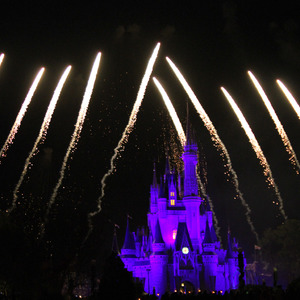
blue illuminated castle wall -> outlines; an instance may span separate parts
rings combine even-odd
[[[134,232],[130,231],[129,220],[127,220],[127,227],[124,242],[120,256],[127,270],[132,272],[133,277],[138,278],[144,285],[145,292],[152,293],[154,289],[156,293],[161,295],[166,291],[178,291],[188,284],[194,287],[195,292],[205,289],[207,290],[224,291],[238,288],[239,276],[237,244],[228,232],[227,250],[222,249],[218,240],[214,229],[212,212],[199,193],[197,175],[198,153],[197,145],[192,139],[188,137],[182,157],[184,165],[184,177],[181,181],[171,170],[167,161],[165,173],[159,184],[157,181],[155,169],[153,176],[153,182],[150,188],[150,202],[148,216],[148,228],[142,228]]]

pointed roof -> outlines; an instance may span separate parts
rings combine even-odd
[[[184,247],[188,247],[192,252],[193,248],[189,234],[186,223],[184,222],[179,222],[178,225],[176,238],[175,243],[175,247],[176,251],[178,251],[182,249]]]
[[[152,185],[153,187],[157,187],[158,186],[156,174],[156,164],[154,161],[153,172],[153,180]]]
[[[119,255],[120,253],[118,245],[116,230],[116,226],[117,227],[115,224],[114,231],[112,246],[112,252],[113,252]]]
[[[211,239],[212,237],[213,242],[217,242],[218,240],[215,230],[213,223],[210,229],[211,235]]]
[[[165,175],[167,175],[171,173],[170,164],[169,160],[169,156],[167,154],[166,158],[165,171]]]
[[[226,256],[226,258],[234,258],[233,249],[232,251],[232,246],[231,235],[230,230],[228,230],[228,234],[227,238],[228,244]]]
[[[130,230],[129,222],[129,218],[127,216],[127,226],[126,230],[124,243],[122,249],[130,249],[135,250],[135,248],[136,250],[134,237]]]
[[[161,177],[161,181],[159,194],[159,198],[166,198],[165,187],[165,185]]]
[[[159,222],[159,221],[158,219],[155,227],[155,232],[154,236],[153,243],[164,243],[164,241],[162,237],[161,230]]]
[[[203,242],[203,244],[209,244],[213,243],[213,238],[212,240],[211,232],[209,226],[208,220],[207,218],[206,223],[205,236]]]

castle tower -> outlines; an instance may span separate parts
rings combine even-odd
[[[198,187],[197,174],[196,170],[198,161],[198,148],[191,135],[191,130],[188,122],[187,121],[186,138],[187,136],[186,143],[182,157],[184,164],[184,193],[183,202],[186,209],[186,221],[192,242],[196,247],[194,248],[199,249],[201,241],[200,230],[201,225],[200,222],[200,205],[202,200],[199,196],[199,191]]]
[[[232,243],[230,231],[228,229],[228,244],[226,256],[227,264],[227,289],[234,289],[238,288],[238,276],[239,274],[237,264],[237,256],[234,252],[232,248]]]
[[[127,225],[124,243],[123,246],[121,250],[121,258],[124,264],[126,269],[131,272],[133,271],[133,266],[135,262],[136,256],[136,249],[134,237],[130,230],[129,223],[129,218],[127,218]]]
[[[152,247],[152,253],[150,257],[151,273],[151,290],[155,289],[156,293],[160,296],[164,294],[167,290],[167,270],[168,256],[166,250],[165,244],[162,237],[159,221],[157,220],[153,242]]]
[[[218,256],[215,252],[215,244],[212,239],[208,220],[207,219],[206,224],[205,235],[202,246],[203,248],[202,258],[204,266],[204,276],[207,287],[209,290],[215,290],[216,285],[217,273],[218,260]]]

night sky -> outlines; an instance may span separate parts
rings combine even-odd
[[[132,229],[145,224],[149,201],[149,190],[152,179],[153,160],[157,162],[159,171],[163,170],[167,150],[174,163],[176,154],[181,151],[175,130],[161,97],[151,79],[138,115],[136,125],[121,155],[116,162],[116,172],[107,179],[102,212],[93,219],[94,230],[81,250],[81,243],[88,231],[87,214],[95,210],[101,190],[101,179],[110,167],[110,160],[129,118],[148,60],[157,42],[162,42],[153,73],[162,83],[174,105],[181,121],[185,127],[187,96],[166,62],[165,57],[170,57],[184,75],[213,123],[228,151],[239,180],[240,190],[251,210],[251,218],[259,236],[266,229],[283,223],[282,216],[272,202],[277,200],[274,190],[267,186],[261,167],[241,126],[220,89],[222,85],[231,93],[248,121],[269,163],[284,203],[285,212],[289,218],[299,218],[300,178],[290,164],[288,155],[265,106],[246,73],[250,69],[260,82],[269,98],[288,136],[296,154],[300,157],[300,120],[274,81],[279,78],[285,83],[299,103],[300,89],[298,84],[300,76],[300,32],[299,11],[296,6],[282,1],[274,1],[271,7],[258,1],[202,1],[158,2],[127,1],[120,5],[111,0],[109,5],[85,1],[80,4],[47,5],[43,1],[20,6],[14,2],[0,9],[0,51],[6,54],[0,69],[0,143],[2,147],[37,71],[44,65],[46,70],[25,116],[14,142],[0,166],[0,207],[3,212],[12,202],[12,192],[20,176],[25,160],[35,141],[54,90],[63,70],[70,64],[72,68],[55,110],[45,143],[39,147],[39,153],[32,159],[32,165],[20,190],[20,203],[10,216],[34,236],[37,232],[52,191],[57,181],[63,158],[69,144],[91,68],[97,52],[102,52],[100,67],[86,118],[78,145],[69,160],[65,176],[49,218],[46,234],[54,254],[64,247],[97,258],[110,249],[114,223],[119,225],[118,237],[121,246],[126,223],[126,213],[132,217]],[[200,157],[207,170],[207,192],[212,201],[224,241],[228,227],[248,253],[252,251],[255,239],[245,218],[245,210],[239,199],[235,199],[235,188],[227,179],[220,154],[214,146],[207,130],[193,106],[189,104],[190,117],[201,152]]]

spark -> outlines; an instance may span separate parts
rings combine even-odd
[[[220,153],[221,157],[225,162],[224,166],[226,170],[226,174],[229,178],[229,172],[231,175],[232,181],[234,185],[237,194],[242,204],[246,210],[246,214],[249,214],[249,208],[239,188],[239,184],[237,175],[235,171],[232,166],[231,160],[227,149],[220,138],[213,124],[203,108],[200,103],[196,96],[179,70],[171,60],[167,57],[165,58],[188,95],[199,115],[210,134],[214,145]],[[216,217],[213,211],[214,220],[216,223]],[[248,225],[251,227],[251,224]]]
[[[0,56],[0,67],[2,63],[4,58],[4,53],[1,53]]]
[[[171,117],[178,134],[182,147],[184,147],[186,140],[185,134],[180,121],[176,112],[173,106],[171,101],[166,92],[158,80],[154,77],[153,76],[153,80],[161,95],[167,108],[169,113]]]
[[[13,201],[12,205],[9,210],[8,208],[8,213],[9,213],[15,208],[17,199],[18,197],[18,192],[21,185],[27,172],[28,168],[30,165],[30,161],[35,154],[37,153],[39,144],[43,143],[46,137],[47,133],[51,120],[54,111],[62,89],[71,69],[71,66],[68,66],[61,77],[50,102],[47,110],[37,138],[31,151],[25,162],[25,164],[19,180],[13,192]]]
[[[261,97],[264,103],[268,110],[270,115],[281,138],[286,150],[290,156],[289,161],[290,159],[291,163],[295,169],[297,174],[299,174],[300,166],[299,162],[294,151],[292,146],[284,129],[276,114],[276,113],[271,104],[263,89],[253,74],[249,71],[248,70],[248,74]]]
[[[60,172],[60,176],[51,196],[48,204],[45,219],[45,223],[43,224],[42,233],[44,232],[44,227],[48,220],[48,216],[51,208],[54,202],[62,182],[70,153],[73,152],[79,140],[81,132],[87,111],[97,74],[100,63],[101,53],[99,52],[96,57],[92,68],[88,82],[86,88],[76,122],[74,131],[63,161]]]
[[[225,88],[221,87],[221,89],[236,115],[242,126],[245,132],[248,137],[252,147],[256,155],[259,160],[260,164],[263,168],[263,173],[264,175],[267,179],[268,184],[272,186],[274,188],[275,192],[280,204],[279,208],[281,213],[285,220],[286,219],[287,219],[283,206],[283,201],[277,186],[272,175],[272,173],[270,167],[264,154],[256,138],[243,114],[231,96],[227,91]]]
[[[23,103],[15,121],[7,138],[0,152],[0,165],[1,163],[1,158],[6,157],[6,154],[16,135],[20,126],[24,116],[31,101],[36,89],[45,69],[46,68],[41,68],[37,75],[36,76],[30,89]]]
[[[157,43],[149,60],[147,65],[146,70],[141,83],[134,106],[130,115],[128,123],[115,149],[114,148],[114,153],[110,161],[110,168],[106,174],[103,177],[101,181],[102,188],[101,189],[101,194],[97,201],[97,210],[88,214],[89,230],[83,242],[83,245],[87,239],[93,228],[91,219],[101,211],[101,206],[102,200],[105,194],[106,180],[115,170],[115,164],[114,162],[120,154],[120,152],[124,150],[125,144],[127,143],[129,135],[132,131],[134,127],[137,117],[138,112],[144,96],[150,77],[152,73],[153,69],[158,53],[160,47],[160,43]]]
[[[293,96],[290,92],[285,86],[278,78],[276,81],[279,86],[292,106],[296,113],[299,119],[300,119],[300,107],[299,105]]]

